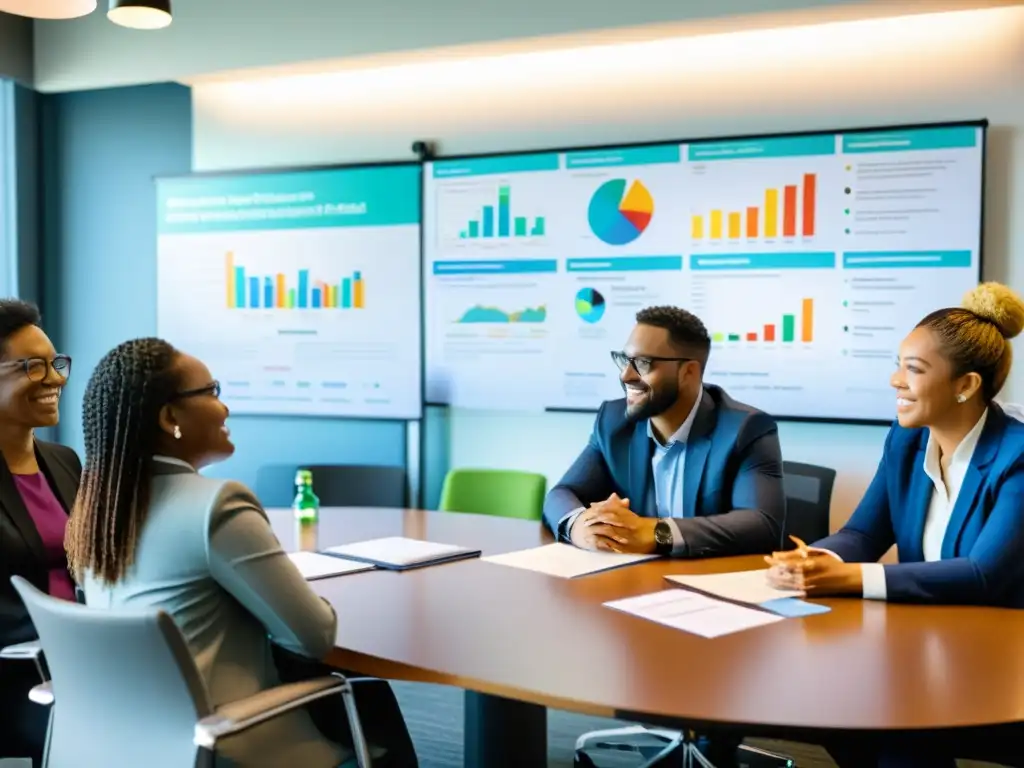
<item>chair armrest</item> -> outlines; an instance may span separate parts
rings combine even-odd
[[[33,687],[29,692],[29,699],[35,703],[46,706],[52,705],[54,701],[54,696],[51,682],[44,682]]]
[[[35,640],[5,647],[0,650],[0,659],[11,660],[35,660],[42,652],[42,647],[39,640]]]

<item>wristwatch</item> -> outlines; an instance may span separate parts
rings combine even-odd
[[[655,553],[661,555],[667,555],[671,553],[673,548],[673,539],[672,530],[668,523],[665,519],[659,519],[656,524],[654,529],[655,545]]]

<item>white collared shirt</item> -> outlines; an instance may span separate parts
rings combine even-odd
[[[186,468],[194,472],[196,471],[194,467],[181,459],[160,455],[153,455],[153,460]]]
[[[930,433],[926,447],[923,468],[933,485],[932,493],[924,524],[922,546],[924,561],[931,562],[941,560],[942,544],[967,471],[987,419],[987,408],[976,424],[961,441],[954,451],[944,476],[940,465],[939,446]],[[866,563],[861,565],[864,598],[880,600],[887,599],[884,565],[877,563]]]

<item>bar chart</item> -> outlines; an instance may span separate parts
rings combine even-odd
[[[708,211],[691,214],[691,239],[696,242],[713,243],[728,241],[767,241],[805,239],[815,238],[817,230],[818,185],[816,173],[803,173],[801,183],[765,188],[757,205],[746,205],[733,208],[714,208]]]
[[[778,320],[761,324],[759,328],[745,330],[733,329],[726,331],[715,331],[711,333],[712,343],[737,343],[741,342],[771,344],[791,344],[796,343],[809,344],[814,341],[814,298],[803,298],[800,303],[799,311],[782,314]]]
[[[341,278],[336,282],[312,279],[309,269],[298,269],[292,281],[282,271],[272,275],[249,275],[244,266],[235,263],[234,251],[225,253],[225,299],[227,309],[264,309],[285,310],[308,309],[337,309],[348,310],[365,308],[365,283],[361,271],[353,271],[350,276]]]
[[[469,220],[459,232],[459,239],[467,240],[541,237],[545,235],[545,218],[541,216],[532,217],[512,215],[511,188],[508,184],[498,186],[496,203],[482,206],[480,216]]]

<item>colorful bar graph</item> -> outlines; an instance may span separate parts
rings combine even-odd
[[[783,218],[783,237],[791,238],[796,236],[797,193],[797,187],[794,185],[786,185],[784,189]]]
[[[759,209],[756,207],[748,207],[746,217],[746,237],[749,239],[756,239],[758,236],[758,227]]]
[[[738,212],[730,212],[728,215],[728,235],[729,239],[735,240],[740,238],[742,221],[741,214]]]
[[[511,188],[507,185],[500,185],[498,189],[497,205],[482,205],[480,218],[468,221],[466,227],[459,232],[459,239],[541,237],[545,235],[545,219],[541,216],[535,217],[532,222],[525,216],[513,216],[511,208]]]
[[[336,283],[310,279],[309,269],[299,269],[291,287],[286,274],[258,275],[247,274],[245,267],[236,264],[233,251],[225,254],[225,301],[227,309],[360,309],[365,307],[365,285],[361,271],[354,271],[350,277],[343,277]]]
[[[710,235],[711,239],[721,239],[722,235],[722,220],[723,218],[721,210],[712,210],[710,216]]]
[[[804,297],[801,301],[801,307],[799,315],[792,313],[782,314],[781,319],[781,343],[794,343],[797,339],[797,327],[798,317],[800,327],[799,340],[803,343],[811,343],[814,339],[814,299]],[[761,341],[768,343],[774,343],[779,340],[777,336],[778,325],[774,323],[766,323],[761,326],[761,332],[754,330],[741,333],[716,331],[711,334],[712,341],[717,343],[726,341],[733,342],[744,341],[750,343],[757,343]]]
[[[803,198],[802,233],[804,237],[813,237],[815,232],[816,181],[816,174],[805,174],[803,178]]]
[[[691,219],[691,235],[692,239],[697,240],[703,239],[704,235],[704,218],[700,215],[693,215]]]
[[[802,302],[801,325],[801,341],[807,343],[813,341],[813,299],[805,298]]]
[[[778,189],[768,189],[765,193],[765,237],[770,239],[778,237],[777,223],[778,223]]]

